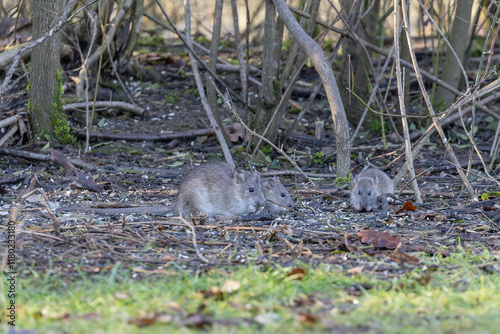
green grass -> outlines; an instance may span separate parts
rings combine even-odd
[[[264,333],[317,332],[420,333],[496,333],[500,325],[500,290],[499,259],[489,255],[487,251],[482,254],[473,254],[462,250],[447,258],[422,256],[420,266],[403,275],[382,279],[374,274],[350,275],[338,267],[323,265],[313,268],[307,265],[297,265],[305,270],[305,277],[301,280],[289,275],[292,268],[269,268],[253,265],[211,270],[205,273],[190,274],[179,268],[166,269],[163,274],[141,279],[132,279],[133,273],[116,266],[108,273],[92,277],[82,272],[79,277],[70,278],[54,273],[38,274],[18,278],[16,302],[17,306],[16,329],[39,329],[41,333],[51,331],[55,333],[182,333],[199,332],[198,328],[189,325],[188,314],[205,315],[214,321],[213,326],[205,329],[210,333]],[[219,292],[229,280],[240,283],[233,292]],[[3,279],[0,307],[6,309],[6,283]],[[1,318],[0,329],[6,330],[5,316]],[[143,321],[148,325],[140,328],[139,321]]]

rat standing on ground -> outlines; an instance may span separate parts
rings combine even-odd
[[[353,207],[358,211],[364,210],[369,211],[376,209],[382,204],[382,212],[379,216],[385,217],[387,213],[387,196],[383,196],[383,194],[394,194],[394,185],[392,179],[383,172],[377,169],[371,168],[364,170],[354,178],[351,189],[350,200]]]
[[[292,199],[289,193],[285,187],[281,184],[280,178],[276,176],[272,178],[261,182],[262,187],[266,200],[264,211],[272,214],[276,214],[286,210],[283,206],[290,208],[292,208],[294,204]]]
[[[183,216],[187,214],[195,215],[201,213],[210,216],[221,215],[240,216],[257,213],[265,206],[265,199],[260,182],[260,176],[258,172],[254,173],[248,172],[239,172],[227,163],[208,163],[200,166],[189,173],[179,189],[178,195],[174,203],[174,208],[179,214]]]

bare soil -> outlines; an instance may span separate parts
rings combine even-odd
[[[500,254],[499,217],[497,213],[498,185],[484,177],[482,166],[475,160],[469,177],[479,197],[490,192],[482,203],[472,203],[454,167],[448,161],[439,138],[432,139],[415,163],[422,192],[425,200],[414,208],[399,202],[391,204],[387,221],[376,221],[376,212],[356,213],[348,203],[348,193],[334,185],[334,146],[331,121],[325,96],[318,97],[312,111],[305,116],[284,148],[295,151],[296,162],[317,182],[315,187],[295,172],[289,163],[275,152],[270,153],[270,162],[260,157],[255,165],[264,177],[279,174],[295,200],[297,208],[278,217],[262,217],[254,220],[197,218],[191,221],[196,234],[180,220],[169,213],[153,214],[151,207],[162,207],[170,204],[185,175],[193,166],[222,157],[215,135],[187,136],[167,141],[136,141],[138,134],[156,134],[211,128],[199,100],[196,96],[190,68],[182,57],[174,53],[157,51],[136,56],[133,63],[122,77],[135,103],[148,111],[142,116],[113,109],[99,111],[94,123],[97,132],[123,134],[131,140],[91,139],[92,152],[84,155],[82,146],[44,148],[46,142],[34,141],[16,150],[47,154],[58,148],[70,159],[81,159],[85,164],[76,165],[83,174],[93,177],[101,191],[97,192],[73,187],[75,176],[65,177],[63,168],[51,161],[24,158],[14,154],[3,155],[0,161],[1,186],[6,190],[1,199],[4,221],[15,220],[17,228],[17,248],[18,264],[24,273],[53,271],[72,279],[80,269],[91,274],[109,271],[119,260],[122,266],[136,269],[137,277],[156,273],[175,264],[191,270],[253,262],[270,265],[293,266],[298,259],[313,264],[326,263],[350,269],[362,266],[385,279],[419,266],[415,253],[448,255],[459,247],[483,252],[482,246],[493,254]],[[404,153],[396,142],[384,148],[379,133],[367,129],[363,137],[355,142],[354,152],[357,159],[352,163],[354,174],[361,170],[359,163],[367,159],[382,167]],[[101,95],[130,102],[109,72],[103,71],[103,79],[109,86]],[[317,118],[325,120],[326,133],[322,144],[324,155],[315,159],[313,155],[321,150],[313,145],[314,122]],[[241,167],[245,168],[246,148],[240,137],[231,148]],[[21,88],[10,100],[11,109],[26,107],[26,95]],[[471,149],[458,140],[454,144],[461,162],[468,163]],[[82,129],[83,111],[72,111],[69,118],[76,132]],[[226,124],[232,124],[236,118],[220,105],[220,111]],[[399,196],[407,202],[414,199],[407,186]],[[298,114],[288,111],[281,123],[290,124]],[[401,159],[386,172],[393,176],[404,163]],[[491,146],[492,136],[485,134],[481,146]],[[347,257],[349,253],[370,255],[373,261],[367,262],[365,257]],[[224,79],[233,84],[237,74],[227,73]],[[65,96],[71,97],[74,92],[69,80]],[[304,102],[304,96],[294,95],[293,100]],[[119,213],[122,208],[135,208],[126,213]],[[5,242],[7,233],[4,227],[1,239]],[[82,211],[84,207],[101,210]]]

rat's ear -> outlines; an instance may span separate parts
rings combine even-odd
[[[275,182],[274,178],[267,180],[266,183],[269,189],[273,189],[276,185],[276,180]]]
[[[246,178],[245,173],[241,173],[235,172],[234,177],[235,180],[237,184],[241,184],[245,183]]]
[[[353,185],[357,183],[359,179],[358,175],[357,175],[353,178],[352,182],[352,186]]]

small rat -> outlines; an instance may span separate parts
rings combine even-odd
[[[294,204],[292,199],[289,193],[285,187],[281,184],[280,178],[276,176],[272,178],[267,180],[263,180],[261,183],[264,194],[266,198],[266,202],[264,210],[272,214],[275,214],[287,210],[287,209],[276,204],[279,204],[287,207],[292,208]],[[269,200],[270,200],[276,203],[271,203]]]
[[[239,172],[228,164],[219,162],[203,164],[189,173],[181,185],[177,197],[174,202],[174,210],[181,215],[202,213],[209,216],[222,215],[239,216],[256,213],[262,210],[265,205],[265,199],[261,185],[259,173],[243,172]]]
[[[394,185],[392,179],[383,172],[377,169],[371,168],[364,170],[353,179],[350,196],[350,201],[353,207],[358,211],[365,210],[370,211],[379,207],[382,202],[386,215],[387,207],[387,200],[380,197],[383,194],[394,194]]]

